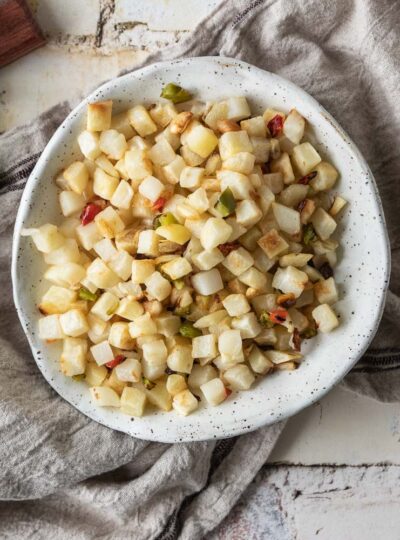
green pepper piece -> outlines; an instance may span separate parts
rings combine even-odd
[[[187,321],[186,321],[181,324],[179,331],[182,336],[185,337],[192,339],[201,335],[202,335],[202,333],[200,329],[195,328],[191,322]]]
[[[313,227],[312,224],[308,224],[304,226],[303,233],[303,241],[305,245],[309,245],[312,242],[316,240],[317,236]]]
[[[266,328],[272,328],[274,325],[275,324],[271,321],[269,313],[266,311],[262,311],[259,317],[259,322]]]
[[[145,387],[147,390],[151,390],[155,385],[156,384],[150,381],[150,380],[143,376],[142,378],[142,382]]]
[[[97,294],[93,293],[86,288],[85,287],[81,287],[79,290],[78,295],[81,300],[85,300],[92,301],[92,302],[96,301],[98,297]]]
[[[222,193],[215,207],[218,212],[224,217],[226,217],[233,213],[236,207],[236,201],[232,192],[230,188],[226,188]]]
[[[171,101],[175,104],[181,103],[189,100],[193,97],[189,92],[178,85],[173,83],[170,83],[163,87],[161,93],[161,97],[162,97]]]

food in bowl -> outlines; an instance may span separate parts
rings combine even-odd
[[[206,104],[191,99],[189,92],[172,83],[162,90],[163,101],[150,107],[139,105],[115,115],[112,100],[88,104],[86,129],[77,136],[82,158],[71,163],[55,180],[60,189],[59,202],[64,221],[58,226],[48,223],[37,228],[23,230],[23,235],[29,235],[49,266],[43,277],[52,284],[39,302],[39,336],[48,342],[62,340],[60,367],[64,375],[88,382],[93,400],[100,406],[116,407],[128,415],[142,416],[148,404],[165,411],[173,409],[184,416],[197,410],[200,399],[214,406],[223,402],[233,391],[248,390],[259,378],[280,370],[295,370],[302,362],[301,341],[337,328],[339,321],[331,306],[339,299],[333,275],[338,242],[330,237],[336,228],[336,217],[347,203],[342,197],[329,195],[339,174],[304,137],[306,121],[295,108],[287,114],[271,109],[253,117],[246,97],[233,97]]]

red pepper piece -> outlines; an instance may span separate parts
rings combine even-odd
[[[308,184],[312,179],[316,177],[317,173],[317,171],[314,171],[304,176],[298,180],[298,182],[299,184],[308,185]]]
[[[280,135],[282,133],[283,127],[283,118],[280,114],[276,115],[268,122],[267,126],[272,136],[272,137],[276,137]]]
[[[225,388],[226,397],[230,397],[228,396],[232,394],[232,390],[228,388]]]
[[[126,358],[125,356],[121,355],[117,355],[114,359],[109,362],[105,363],[106,367],[111,368],[113,368],[123,362]]]
[[[286,319],[288,315],[288,311],[284,309],[280,308],[274,310],[269,313],[270,320],[275,324],[281,324],[286,321]]]
[[[156,211],[162,211],[167,201],[168,200],[164,197],[159,197],[154,203],[152,207],[153,210]]]
[[[96,215],[102,211],[102,208],[98,205],[94,203],[88,203],[83,210],[80,217],[82,225],[86,225],[93,221]]]
[[[300,334],[297,328],[294,328],[292,339],[293,341],[293,347],[295,351],[300,351],[301,349],[301,339]]]
[[[218,247],[218,248],[222,253],[225,257],[226,256],[234,250],[238,249],[240,246],[241,245],[237,242],[226,242],[228,243],[220,244]]]

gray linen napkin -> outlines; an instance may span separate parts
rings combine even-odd
[[[0,394],[0,459],[2,470],[0,477],[0,538],[73,539],[201,539],[222,521],[267,459],[283,427],[282,423],[227,441],[169,445],[140,441],[96,424],[79,413],[55,394],[41,376],[33,360],[13,308],[9,270],[12,229],[21,193],[27,178],[47,141],[68,112],[70,105],[65,103],[47,112],[30,125],[10,131],[0,137],[0,263]],[[396,0],[255,0],[231,0],[225,2],[203,21],[186,41],[149,58],[148,62],[185,56],[218,55],[236,57],[287,77],[310,93],[332,113],[357,143],[375,174],[383,201],[391,242],[393,262],[392,280],[384,317],[372,347],[343,383],[346,387],[385,401],[400,401],[400,285],[400,221],[398,214],[400,157],[397,151],[400,140],[400,111],[397,105],[400,83],[399,58],[400,11]]]

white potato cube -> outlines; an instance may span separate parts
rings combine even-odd
[[[321,157],[315,149],[309,142],[305,142],[293,148],[292,157],[293,162],[299,171],[303,176],[311,172],[321,161]]]
[[[242,130],[246,131],[251,138],[251,136],[258,137],[266,137],[267,132],[266,131],[266,124],[264,118],[261,116],[256,116],[240,122],[240,126]]]
[[[209,381],[217,377],[218,373],[214,366],[209,364],[204,366],[198,364],[194,364],[191,372],[188,378],[188,383],[189,387],[193,389],[198,391],[202,384],[204,384]]]
[[[320,191],[327,190],[331,189],[335,184],[338,177],[338,171],[329,163],[322,161],[313,169],[318,173],[310,182],[311,187],[316,191]]]
[[[185,380],[184,376],[177,374],[170,374],[167,379],[166,386],[168,393],[174,396],[178,394],[187,388],[186,380]]]
[[[168,313],[160,315],[156,318],[157,332],[163,335],[168,338],[172,337],[178,333],[181,325],[180,317]]]
[[[193,263],[201,270],[206,271],[211,269],[224,260],[224,256],[218,248],[214,248],[209,251],[204,250],[199,253],[193,255],[192,258]]]
[[[328,278],[329,279],[318,281],[314,286],[314,292],[317,299],[320,304],[332,304],[338,301],[338,293],[335,281],[332,277]]]
[[[270,282],[268,285],[268,277],[271,274],[266,274],[257,269],[253,266],[237,277],[243,283],[250,287],[259,291],[265,292],[269,289],[271,289]]]
[[[111,125],[110,127],[116,130],[124,135],[126,139],[131,139],[135,134],[134,130],[130,124],[128,115],[126,111],[113,116],[111,120]]]
[[[58,286],[52,285],[48,290],[43,296],[38,307],[42,314],[60,314],[70,309],[72,304],[76,301],[77,297],[77,292]]]
[[[251,368],[255,373],[260,374],[265,374],[269,372],[273,368],[273,364],[262,352],[257,346],[253,346],[250,354],[248,360]]]
[[[117,212],[110,206],[109,206],[97,214],[94,220],[100,233],[107,238],[114,238],[117,234],[121,232],[125,229],[125,225]]]
[[[285,151],[280,156],[280,157],[276,159],[271,162],[271,173],[280,173],[282,176],[284,184],[291,184],[295,181],[295,177],[292,166],[289,156]]]
[[[280,236],[276,229],[271,229],[263,236],[258,240],[258,244],[265,253],[269,259],[273,259],[279,255],[283,252],[288,249],[289,245],[282,236]]]
[[[269,160],[270,150],[270,140],[262,137],[250,137],[250,141],[252,145],[253,149],[253,153],[255,157],[255,162],[259,164],[267,162]]]
[[[134,321],[129,324],[129,331],[132,337],[135,338],[146,335],[152,335],[157,333],[157,328],[156,324],[152,319],[149,313],[146,313],[141,316],[136,317]]]
[[[233,358],[242,355],[242,339],[240,331],[236,329],[230,330],[225,331],[219,335],[218,340],[218,348],[220,353]]]
[[[99,231],[95,222],[94,221],[84,225],[79,224],[76,228],[76,234],[81,245],[85,250],[89,251],[93,249],[94,245],[98,242],[103,238]]]
[[[110,261],[114,257],[116,256],[118,252],[115,247],[113,241],[107,238],[103,238],[103,239],[96,243],[93,247],[94,250],[101,259],[106,262]]]
[[[246,97],[242,96],[236,97],[231,97],[225,100],[226,106],[227,107],[226,114],[226,119],[237,121],[247,118],[251,115],[250,107],[249,106]]]
[[[151,230],[144,230],[139,233],[137,252],[139,254],[143,254],[154,257],[158,256],[159,251],[158,248],[158,241],[159,243],[158,237],[155,231]]]
[[[50,265],[54,264],[59,265],[70,262],[77,263],[81,262],[81,255],[82,255],[79,251],[78,245],[75,239],[68,238],[60,247],[44,255],[44,259],[46,263]]]
[[[72,337],[77,337],[82,335],[86,333],[89,329],[88,323],[85,314],[81,310],[77,309],[72,309],[59,316],[60,317],[59,321],[63,332],[66,335]]]
[[[107,129],[111,126],[112,105],[113,103],[111,99],[107,101],[91,103],[87,104],[87,131],[102,131]]]
[[[302,253],[290,253],[279,258],[279,263],[281,267],[293,266],[299,268],[303,267],[313,258],[312,254]]]
[[[88,170],[86,166],[83,162],[79,161],[75,161],[64,170],[63,175],[65,179],[68,183],[69,188],[76,193],[81,194],[85,191],[89,180],[89,174]]]
[[[129,349],[127,350],[133,349],[135,342],[131,336],[129,332],[129,327],[128,323],[124,322],[116,322],[111,325],[110,332],[108,338],[108,342],[113,346],[123,350]]]
[[[202,231],[200,239],[202,246],[207,250],[211,250],[221,244],[227,242],[232,232],[231,226],[226,223],[222,218],[209,218],[206,223]]]
[[[165,179],[168,183],[173,184],[177,184],[179,181],[183,170],[186,166],[184,159],[179,155],[175,155],[173,160],[163,167],[163,171]]]
[[[117,275],[106,264],[106,263],[99,258],[97,258],[91,263],[87,269],[87,276],[90,281],[97,287],[102,289],[109,288],[114,286],[120,281]]]
[[[206,335],[199,336],[192,339],[192,358],[214,358],[217,354],[216,340],[214,334],[208,334]]]
[[[328,304],[321,304],[312,311],[312,315],[317,325],[319,332],[326,333],[330,332],[338,326],[339,324],[338,318],[332,309]]]
[[[311,220],[315,230],[319,237],[323,240],[328,240],[331,235],[335,230],[337,226],[336,222],[322,207],[318,207],[312,215]]]
[[[105,171],[100,168],[96,168],[94,175],[94,179],[93,188],[94,193],[100,197],[106,200],[110,200],[118,186],[119,182],[119,179],[106,173]]]
[[[103,321],[108,321],[113,316],[117,309],[119,304],[119,300],[116,296],[109,292],[104,292],[98,299],[91,309],[91,314],[97,317]]]
[[[249,339],[254,338],[260,333],[262,329],[258,321],[256,315],[252,312],[250,312],[233,319],[231,324],[233,329],[239,330],[241,335],[242,339]]]
[[[85,374],[85,382],[90,386],[100,386],[104,381],[106,377],[108,372],[106,366],[98,366],[95,362],[91,362],[86,365]]]
[[[237,222],[241,225],[245,227],[251,227],[257,223],[262,217],[262,211],[254,201],[250,199],[246,200],[243,200],[239,202],[236,208],[236,216]]]
[[[161,362],[163,363],[156,364],[143,358],[142,360],[143,376],[152,381],[158,379],[165,375],[165,370],[167,366],[166,362]]]
[[[222,134],[219,140],[219,149],[222,160],[224,161],[241,152],[246,152],[253,153],[253,148],[248,135],[246,131],[232,131]]]
[[[118,160],[122,158],[128,148],[125,137],[123,134],[114,129],[110,129],[108,130],[102,131],[99,142],[101,151],[105,154],[111,159]]]
[[[291,207],[297,207],[302,200],[306,199],[309,189],[309,185],[297,184],[292,184],[285,188],[281,193],[279,199],[280,203],[286,206]]]
[[[253,170],[255,162],[255,155],[249,152],[240,152],[225,160],[222,165],[223,169],[237,172],[245,175],[249,175]]]
[[[63,235],[59,232],[57,226],[50,224],[46,224],[36,229],[24,229],[21,234],[23,236],[30,236],[38,250],[43,253],[49,253],[54,250],[58,248],[63,244],[65,239]]]
[[[204,168],[200,167],[189,167],[185,166],[182,170],[179,181],[181,187],[191,190],[195,190],[201,186],[201,182],[204,177],[204,172],[205,172]]]
[[[108,158],[103,154],[101,154],[95,161],[95,165],[96,165],[106,173],[109,175],[119,179],[119,174],[117,170]],[[94,176],[95,167],[92,163],[93,171],[90,176]]]
[[[192,348],[189,343],[189,345],[181,345],[177,344],[172,350],[168,356],[167,360],[167,364],[170,369],[181,373],[185,373],[189,374],[191,372],[193,364]]]
[[[131,321],[135,321],[135,318],[143,314],[144,310],[143,305],[137,301],[132,297],[127,296],[121,299],[118,307],[115,313],[121,317]]]
[[[203,158],[207,157],[211,154],[218,144],[218,139],[214,133],[211,129],[207,128],[200,124],[196,126],[191,130],[187,137],[186,143],[190,150]]]
[[[188,274],[192,271],[192,267],[190,263],[186,258],[182,257],[178,257],[162,265],[163,272],[167,274],[172,280],[176,280]]]
[[[53,314],[39,319],[38,325],[39,331],[39,338],[43,340],[51,341],[65,338],[60,322],[60,315]]]
[[[242,364],[237,365],[232,367],[225,371],[223,375],[224,381],[234,390],[248,390],[254,382],[255,378],[252,372],[246,365]]]
[[[112,196],[110,201],[112,205],[122,209],[129,209],[130,207],[134,192],[132,188],[129,183],[124,180],[121,180],[118,185]]]
[[[223,289],[224,285],[219,270],[214,268],[208,271],[199,272],[193,275],[191,279],[192,285],[196,292],[199,294],[206,296],[213,294]]]
[[[191,413],[198,408],[198,401],[194,395],[189,391],[191,390],[186,389],[175,395],[173,398],[172,406],[174,410],[176,410],[178,414],[185,416]]]
[[[157,127],[145,107],[141,105],[138,105],[128,110],[128,117],[130,122],[134,129],[138,132],[141,137],[145,137],[154,133],[157,131]]]
[[[329,208],[329,212],[331,216],[335,216],[347,205],[347,201],[340,196],[336,196],[334,201],[330,209]]]
[[[133,148],[126,152],[124,157],[125,165],[126,170],[131,180],[137,182],[151,175],[153,171],[152,163],[148,155],[147,151],[142,149],[137,148]]]
[[[153,260],[148,260],[145,259],[141,260],[133,260],[132,265],[132,282],[139,284],[143,283],[154,273],[155,269],[155,264]]]
[[[293,235],[299,233],[301,229],[300,214],[299,212],[293,209],[278,203],[272,203],[272,208],[274,216],[277,222],[280,229],[288,234]]]
[[[88,346],[86,339],[69,337],[64,339],[62,353],[60,359],[60,367],[63,374],[71,377],[75,375],[79,375],[85,373],[86,358]]]
[[[228,188],[232,191],[234,198],[240,200],[244,200],[248,199],[253,188],[249,178],[243,174],[229,170],[221,170],[217,172],[217,177],[221,183],[221,192]]]
[[[171,285],[168,280],[163,277],[160,272],[154,272],[150,277],[146,279],[145,284],[148,293],[154,298],[160,301],[162,301],[167,298],[170,294],[172,289]]]
[[[250,311],[250,306],[246,298],[243,294],[232,294],[223,299],[222,303],[224,307],[230,316],[233,317],[239,316],[246,313]]]
[[[204,188],[199,188],[189,195],[187,199],[189,203],[197,212],[202,213],[206,212],[209,208],[209,201],[206,192]]]
[[[120,408],[120,398],[118,394],[115,390],[110,387],[104,386],[96,386],[89,389],[91,394],[92,400],[96,406],[109,407]]]
[[[155,387],[151,390],[147,392],[147,396],[149,401],[158,408],[165,411],[170,411],[172,407],[172,399],[171,395],[167,392],[166,388],[165,383],[157,383]]]
[[[246,250],[241,247],[237,249],[230,252],[226,258],[222,263],[224,267],[237,277],[242,274],[254,264],[254,260],[250,253]]]
[[[283,177],[282,173],[278,172],[273,173],[265,174],[263,176],[264,181],[266,185],[271,191],[273,194],[277,194],[281,192],[283,190],[284,186]]]
[[[64,216],[68,217],[74,214],[82,211],[86,204],[85,198],[80,194],[76,193],[72,191],[62,191],[59,195],[59,201],[61,210]]]
[[[226,101],[219,101],[221,102],[214,103],[211,108],[207,114],[205,118],[205,123],[216,131],[219,120],[227,119],[228,110],[228,106]]]
[[[139,186],[139,192],[140,194],[154,203],[162,194],[165,188],[164,184],[157,179],[153,176],[148,176],[143,180]]]
[[[56,285],[63,287],[69,287],[73,288],[78,286],[81,280],[85,277],[86,273],[84,268],[80,265],[72,262],[68,262],[61,265],[55,265],[48,268],[43,277]]]
[[[163,104],[158,102],[156,105],[150,108],[149,113],[152,118],[156,124],[160,126],[161,128],[165,128],[178,114],[174,104],[172,103]]]
[[[202,384],[200,388],[204,395],[208,403],[213,406],[217,406],[225,400],[229,394],[224,385],[221,379],[215,378],[203,384]]]
[[[168,351],[163,340],[155,340],[142,345],[143,356],[147,361],[158,365],[159,364],[164,363],[167,359],[168,355]]]
[[[181,145],[180,137],[178,134],[172,133],[171,129],[171,125],[168,125],[162,132],[156,135],[155,139],[156,143],[163,139],[167,140],[174,150],[177,150]]]
[[[272,282],[272,286],[277,289],[285,293],[293,293],[297,299],[303,291],[308,281],[308,275],[304,272],[292,266],[289,266],[284,269],[278,268],[275,274]]]
[[[295,144],[299,144],[304,135],[305,125],[305,119],[300,115],[296,109],[292,109],[286,118],[283,125],[283,133],[289,140]]]
[[[246,232],[246,228],[242,225],[238,224],[235,217],[228,217],[225,221],[232,229],[232,231],[230,237],[228,238],[228,242],[233,242],[239,238]]]
[[[120,400],[120,404],[121,412],[130,416],[137,417],[142,417],[144,413],[147,398],[145,392],[144,392],[137,388],[125,387],[122,392]]]
[[[133,257],[126,251],[122,250],[117,253],[108,263],[108,265],[122,280],[126,281],[131,277]]]
[[[164,138],[158,142],[151,148],[149,152],[149,156],[153,163],[157,165],[164,166],[169,164],[175,159],[176,155],[174,150],[168,141]]]

